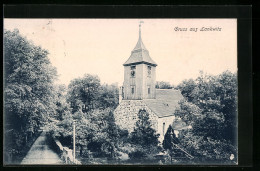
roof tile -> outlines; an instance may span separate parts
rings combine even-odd
[[[179,90],[169,89],[156,89],[156,99],[145,99],[143,100],[150,109],[160,118],[162,117],[173,116],[174,114],[175,109],[179,106],[178,102],[183,99],[183,97],[180,92]]]
[[[142,41],[141,36],[139,33],[139,38],[137,43],[134,49],[132,50],[131,55],[128,59],[123,65],[129,65],[131,64],[143,62],[148,63],[155,65],[157,65],[151,58],[149,54],[149,52],[145,47]]]

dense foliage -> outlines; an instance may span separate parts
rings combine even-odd
[[[99,108],[104,109],[108,107],[110,107],[114,108],[117,106],[118,102],[118,89],[116,85],[102,85],[100,84],[100,80],[98,76],[88,74],[84,74],[83,78],[78,78],[71,81],[68,87],[68,102],[70,103],[72,110],[73,114],[76,110],[77,112],[80,106],[82,108],[82,112],[86,113],[91,110]]]
[[[179,109],[175,111],[175,116],[179,117],[188,125],[192,126],[192,129],[182,131],[180,140],[185,147],[194,155],[202,161],[205,161],[217,163],[231,161],[229,163],[236,162],[237,152],[237,104],[237,83],[236,74],[226,71],[219,75],[215,76],[207,75],[201,72],[201,75],[195,80],[191,80],[185,81],[178,86],[186,100],[181,101]],[[229,158],[234,155],[236,159],[231,159]]]
[[[169,155],[170,155],[170,160],[172,164],[172,159],[175,155],[176,151],[177,150],[176,145],[180,143],[174,132],[174,131],[171,125],[169,125],[169,126],[166,133],[164,137],[164,139],[162,143],[164,149],[167,150]]]
[[[119,129],[114,120],[113,111],[118,103],[118,89],[116,85],[106,85],[108,84],[101,85],[98,76],[87,74],[83,78],[79,78],[72,80],[68,87],[67,96],[67,102],[65,102],[59,107],[60,111],[67,111],[71,108],[70,112],[62,116],[58,123],[54,123],[50,128],[53,136],[58,139],[66,146],[72,147],[72,135],[73,121],[76,128],[76,148],[79,152],[79,156],[84,158],[101,157],[106,157],[112,159],[119,157],[118,146],[121,141],[120,138],[125,136],[121,136],[124,131]]]
[[[110,108],[102,109],[98,109],[92,110],[87,113],[82,112],[80,107],[79,110],[73,114],[71,114],[64,116],[63,120],[59,121],[56,125],[52,130],[52,135],[57,138],[61,141],[63,145],[70,147],[72,150],[72,143],[73,139],[72,138],[73,134],[72,132],[73,126],[73,122],[74,122],[76,130],[75,129],[76,135],[76,148],[80,157],[85,158],[91,159],[93,157],[106,157],[109,159],[116,159],[119,155],[119,145],[123,142],[122,138],[128,135],[123,130],[119,129],[115,122],[113,114],[113,110]]]
[[[59,139],[63,144],[72,148],[72,133],[73,121],[76,126],[76,148],[80,157],[88,159],[87,163],[94,158],[101,158],[105,157],[108,159],[117,159],[125,155],[131,158],[150,158],[159,151],[158,144],[159,144],[158,137],[159,136],[154,129],[152,129],[148,113],[142,109],[138,115],[139,119],[136,124],[136,128],[132,134],[128,137],[128,131],[120,129],[115,123],[113,111],[118,104],[118,89],[116,85],[101,85],[98,76],[86,74],[84,77],[72,80],[68,87],[67,95],[67,103],[60,103],[61,99],[57,104],[61,104],[57,113],[57,123],[53,122],[50,127],[51,132],[54,137]],[[66,113],[65,111],[69,111],[69,106],[72,110],[66,114],[60,115],[60,111],[64,111],[62,113]],[[62,97],[63,97],[60,93],[56,93]]]
[[[153,129],[151,123],[150,124],[149,114],[144,110],[140,110],[138,114],[138,121],[137,119],[136,125],[133,131],[130,136],[131,142],[135,147],[135,151],[131,153],[130,152],[130,157],[133,158],[138,159],[143,158],[143,159],[151,157],[153,157],[154,154],[158,153],[159,149],[158,146],[159,142],[158,137],[159,139],[159,134],[156,133],[156,130]]]
[[[4,30],[4,105],[5,141],[5,150],[6,154],[18,156],[21,151],[27,144],[28,139],[31,139],[38,131],[41,126],[48,120],[48,116],[53,115],[56,111],[56,107],[53,92],[53,82],[56,77],[56,70],[51,64],[48,58],[48,52],[40,47],[35,45],[27,40],[25,37],[21,36],[17,29],[13,31]]]
[[[155,88],[160,89],[172,89],[173,87],[169,82],[161,81],[157,81],[155,87]]]

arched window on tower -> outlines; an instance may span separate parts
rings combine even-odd
[[[134,76],[135,78],[135,71],[136,73],[135,69],[136,71],[136,66],[134,65],[130,67],[131,69],[131,73],[130,71],[132,79]]]
[[[131,93],[134,94],[135,92],[135,87],[133,86],[131,86]]]
[[[147,75],[149,78],[151,75],[151,66],[148,66],[147,69],[148,72]]]

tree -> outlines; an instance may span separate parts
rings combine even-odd
[[[157,81],[156,84],[156,88],[159,89],[172,89],[173,87],[169,82],[161,81]]]
[[[97,109],[114,108],[117,106],[118,102],[118,89],[116,85],[108,85],[106,84],[102,85],[100,84],[100,80],[98,76],[87,74],[85,74],[83,78],[78,78],[71,81],[68,87],[68,99],[67,99],[71,106],[72,110],[73,113],[77,111],[81,105],[82,111],[82,112],[87,113],[92,110]]]
[[[55,85],[54,88],[54,99],[56,106],[56,111],[51,117],[54,119],[58,120],[62,120],[64,115],[69,115],[67,114],[71,113],[71,109],[66,99],[66,93],[67,91],[66,86],[61,84],[62,85]]]
[[[169,125],[169,126],[166,133],[164,137],[163,143],[161,144],[163,144],[163,148],[169,151],[170,156],[171,160],[171,164],[172,163],[172,159],[174,155],[174,150],[176,149],[175,144],[179,144],[180,143],[175,134],[173,129],[171,125]]]
[[[109,84],[105,84],[101,86],[99,90],[99,96],[98,100],[100,105],[99,106],[104,109],[107,108],[111,108],[115,109],[118,105],[119,101],[119,94],[118,96],[119,91],[118,86],[114,84],[108,85]]]
[[[88,146],[97,132],[96,131],[96,125],[93,123],[91,121],[86,115],[85,112],[84,114],[80,108],[75,114],[74,112],[73,118],[75,122],[76,128],[75,133],[76,131],[76,147],[79,149],[81,158],[82,157],[89,157],[89,151]]]
[[[190,101],[191,101],[195,98],[192,96],[192,92],[196,86],[196,84],[194,80],[192,79],[188,79],[190,80],[185,80],[180,84],[177,86],[177,89],[180,89],[183,96],[187,98],[189,102]]]
[[[115,158],[119,155],[118,150],[119,147],[118,146],[120,142],[120,128],[116,125],[114,115],[112,111],[109,111],[107,118],[107,127],[105,127],[103,131],[108,134],[105,135],[107,135],[106,142],[102,144],[102,147],[101,147],[103,151],[104,152],[108,155],[110,159],[114,159]]]
[[[82,108],[82,111],[85,113],[95,108],[96,104],[96,102],[95,104],[97,98],[98,90],[100,86],[100,80],[97,76],[86,74],[82,77],[84,78],[78,78],[71,81],[68,87],[68,101],[71,105],[72,110],[73,108],[73,113],[77,111],[81,105]]]
[[[223,135],[225,139],[229,140],[231,141],[233,145],[238,145],[236,144],[237,136],[237,102],[238,104],[237,97],[237,75],[232,73],[228,71],[224,72],[218,76],[217,81],[220,84],[214,88],[217,95],[219,95],[220,102],[223,107],[221,111],[223,114],[225,119],[224,130],[225,134]]]
[[[111,108],[101,109],[96,109],[92,110],[87,113],[83,113],[81,107],[73,114],[64,115],[62,120],[57,123],[55,127],[52,127],[52,135],[60,140],[62,144],[64,144],[72,149],[72,125],[74,121],[76,129],[76,147],[79,151],[79,156],[86,158],[92,156],[89,154],[94,153],[95,156],[102,157],[106,157],[109,159],[116,159],[119,155],[118,150],[118,146],[121,142],[121,138],[120,140],[122,130],[119,129],[115,122],[112,110]]]
[[[129,155],[132,156],[134,158],[143,158],[156,153],[158,149],[159,139],[158,141],[159,134],[156,134],[156,131],[153,129],[149,119],[149,114],[144,110],[140,110],[138,114],[138,119],[136,123],[136,125],[133,132],[131,134],[131,142],[136,146],[136,150],[133,154]]]
[[[94,136],[95,132],[95,125],[87,118],[85,113],[82,112],[81,107],[78,111],[73,114],[69,113],[67,113],[62,116],[62,121],[61,119],[58,123],[52,124],[49,128],[49,130],[53,137],[58,139],[64,146],[68,146],[69,148],[73,148],[73,122],[75,125],[75,129],[76,136],[75,134],[76,140],[76,147],[79,151],[79,155],[82,157],[87,157],[89,156],[89,152],[87,148],[88,145],[91,140]]]
[[[191,130],[182,131],[181,134],[183,146],[185,146],[196,155],[207,160],[223,162],[228,162],[230,153],[236,155],[236,150],[237,146],[236,141],[237,122],[236,118],[237,114],[237,110],[236,106],[237,102],[237,91],[236,74],[226,71],[221,74],[216,76],[207,75],[201,72],[199,77],[195,80],[191,80],[188,82],[182,83],[179,87],[186,100],[180,102],[180,106],[178,110],[175,111],[175,116],[180,117],[188,125],[192,126]]]
[[[48,57],[48,52],[40,47],[35,45],[27,40],[25,37],[21,36],[17,28],[13,31],[4,30],[4,103],[5,121],[4,119],[5,127],[5,147],[6,153],[10,148],[10,151],[15,151],[19,154],[25,145],[27,145],[27,140],[33,136],[42,125],[47,122],[48,116],[55,112],[56,108],[53,98],[53,83],[56,78],[56,69],[51,64]]]
[[[114,159],[118,157],[118,146],[121,141],[120,138],[120,132],[123,131],[119,129],[119,128],[115,123],[115,121],[112,108],[101,109],[97,109],[88,114],[88,117],[90,121],[94,126],[93,132],[93,136],[88,145],[89,150],[96,153],[98,155],[96,156],[104,157],[108,157],[108,159]]]
[[[72,113],[71,117],[64,117],[58,124],[57,133],[54,134],[62,141],[67,142],[68,146],[72,146],[72,138],[71,129],[72,125],[71,125],[74,119],[76,126],[76,145],[77,149],[79,149],[81,157],[89,157],[90,152],[93,152],[94,155],[101,157],[107,157],[114,160],[118,155],[117,150],[119,141],[118,137],[121,131],[115,124],[113,113],[113,109],[117,106],[118,100],[118,90],[116,85],[100,85],[99,77],[87,74],[83,78],[79,78],[72,80],[68,87],[67,101],[69,102],[72,109]],[[59,107],[58,113],[66,109],[64,105],[61,105],[64,107]],[[58,104],[63,104],[59,99]]]
[[[182,93],[187,100],[187,101],[192,103],[199,107],[204,115],[207,116],[207,123],[213,125],[216,123],[215,120],[222,122],[222,124],[215,124],[215,129],[216,127],[217,132],[211,132],[211,136],[219,136],[231,141],[234,146],[236,140],[237,120],[237,81],[236,74],[232,74],[230,71],[226,71],[221,74],[217,76],[206,75],[202,71],[200,76],[194,81],[190,81],[191,84],[187,84],[180,89]],[[185,93],[188,87],[193,87],[189,93]]]

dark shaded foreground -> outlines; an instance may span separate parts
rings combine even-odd
[[[53,151],[50,147],[47,139],[46,132],[42,132],[41,134],[36,140],[29,151],[25,157],[22,161],[21,164],[43,164],[63,164],[63,162],[58,155],[58,154]]]

